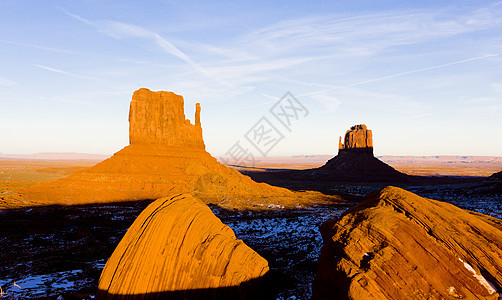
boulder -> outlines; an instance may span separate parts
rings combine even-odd
[[[369,194],[365,200],[345,213],[337,220],[329,220],[322,224],[321,231],[324,242],[319,259],[318,273],[313,284],[313,299],[498,299],[502,286],[502,221],[482,214],[466,211],[447,203],[423,198],[399,188],[389,186],[377,192]]]
[[[158,199],[147,207],[139,216],[128,230],[107,262],[100,276],[97,297],[99,299],[177,299],[216,299],[242,297],[257,279],[266,274],[269,269],[267,261],[241,241],[237,240],[232,230],[218,219],[204,203],[188,194],[181,194]]]

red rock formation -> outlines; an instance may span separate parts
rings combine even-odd
[[[152,92],[147,89],[143,88],[134,92],[132,100],[130,104],[129,123],[130,123],[129,132],[130,144],[159,145],[188,148],[193,149],[206,149],[202,137],[202,130],[200,122],[200,104],[196,103],[196,108],[195,125],[192,125],[189,120],[185,119],[184,110],[184,102],[183,97],[170,92],[161,91],[159,92]]]
[[[321,202],[337,198],[325,196],[319,193],[299,193],[261,183],[256,183],[246,176],[217,162],[205,149],[200,121],[200,104],[196,105],[195,126],[185,119],[182,97],[170,92],[153,92],[147,89],[140,89],[134,93],[130,108],[129,121],[130,144],[109,158],[91,168],[57,181],[41,184],[22,191],[20,197],[6,199],[10,207],[56,204],[79,204],[148,199],[156,199],[174,193],[190,193],[208,202],[220,204],[228,208],[265,208],[270,204],[289,206]]]
[[[327,221],[321,227],[324,243],[319,260],[318,274],[313,285],[313,299],[494,299],[498,299],[502,286],[502,221],[482,214],[466,211],[447,203],[423,198],[401,189],[393,187],[386,187],[380,191],[368,195],[365,201],[345,213],[340,219]]]
[[[367,152],[373,154],[373,147],[372,134],[371,130],[368,130],[366,125],[362,124],[360,125],[356,125],[351,127],[351,129],[346,132],[343,144],[340,136],[339,143],[339,151],[353,151],[362,150]]]
[[[373,156],[373,143],[371,130],[368,130],[366,124],[352,126],[345,134],[344,144],[342,144],[340,136],[338,155],[329,160],[324,166],[313,170],[309,170],[310,177],[320,180],[341,181],[404,181],[408,180],[408,176],[396,170]]]
[[[152,203],[142,212],[129,229],[107,262],[100,277],[97,298],[102,299],[166,299],[179,298],[183,299],[232,298],[243,292],[241,289],[230,289],[263,276],[269,269],[267,261],[246,245],[241,240],[237,240],[232,230],[218,219],[205,204],[189,195],[189,194],[161,198]]]

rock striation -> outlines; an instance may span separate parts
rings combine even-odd
[[[203,140],[200,119],[200,104],[196,103],[195,125],[192,125],[189,120],[185,119],[184,108],[184,100],[182,96],[169,92],[162,91],[158,92],[152,92],[147,89],[143,88],[134,92],[130,105],[129,120],[129,139],[131,145],[160,145],[193,149],[205,150],[205,146]]]
[[[90,168],[59,180],[34,186],[22,191],[20,196],[7,199],[10,207],[57,204],[66,205],[149,199],[157,199],[173,193],[190,193],[209,203],[214,203],[230,209],[235,208],[266,209],[269,205],[292,206],[322,202],[339,198],[320,194],[315,192],[292,192],[286,189],[274,187],[263,183],[257,183],[236,171],[221,164],[205,150],[200,119],[201,109],[200,104],[196,104],[195,125],[185,118],[183,97],[170,92],[154,92],[143,88],[134,92],[130,106],[129,121],[130,144],[107,159]]]
[[[340,135],[339,142],[339,152],[358,152],[365,153],[373,155],[373,148],[372,131],[367,129],[367,126],[364,124],[359,124],[351,127],[346,133],[344,138],[344,142],[342,144],[342,138]]]
[[[139,216],[128,230],[107,262],[100,277],[97,296],[98,299],[194,299],[215,299],[240,298],[247,292],[245,284],[262,277],[269,270],[268,262],[240,240],[237,240],[232,230],[221,222],[204,203],[188,194],[183,194],[158,199],[147,207]]]
[[[502,221],[482,214],[466,211],[447,203],[423,198],[399,188],[389,186],[377,192],[369,194],[363,202],[347,211],[337,220],[330,220],[320,225],[324,243],[319,260],[318,272],[313,285],[313,299],[498,299],[502,286]]]

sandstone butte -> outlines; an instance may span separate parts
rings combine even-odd
[[[109,158],[88,169],[59,180],[40,184],[26,189],[18,194],[2,197],[0,203],[5,207],[13,207],[60,204],[67,205],[150,199],[155,199],[175,193],[189,193],[209,203],[215,203],[227,208],[246,208],[257,209],[280,206],[288,207],[336,200],[340,197],[327,196],[317,192],[293,192],[289,190],[255,182],[248,177],[221,164],[205,150],[200,119],[201,107],[196,103],[195,125],[185,118],[183,97],[170,92],[161,91],[155,92],[143,88],[134,92],[130,105],[129,120],[129,130],[130,144]]]
[[[502,291],[502,220],[464,210],[447,203],[423,198],[399,188],[389,186],[379,191],[369,194],[363,202],[347,211],[337,220],[328,220],[320,226],[324,242],[319,259],[318,271],[313,286],[313,299],[499,299],[498,292]]]
[[[314,178],[321,180],[335,180],[380,181],[407,181],[409,177],[405,174],[399,172],[390,166],[376,158],[373,153],[373,142],[372,131],[367,129],[365,124],[352,126],[346,133],[342,144],[342,136],[339,140],[339,150],[338,155],[329,160],[325,165],[310,172]]]
[[[256,289],[251,282],[263,276],[269,269],[267,261],[246,245],[241,240],[237,240],[232,230],[221,222],[204,203],[188,194],[182,194],[159,199],[150,204],[139,216],[128,230],[105,265],[99,280],[97,299],[229,299],[240,298],[252,289]]]

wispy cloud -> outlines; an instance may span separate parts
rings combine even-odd
[[[485,59],[497,56],[500,54],[489,54],[484,56],[475,57],[467,59],[459,60],[451,62],[413,70],[402,72],[397,73],[385,76],[360,81],[345,85],[333,87],[306,93],[299,96],[307,96],[324,93],[334,90],[344,88],[353,87],[385,80],[412,74],[416,73],[423,72],[455,65],[469,62],[479,60]]]
[[[11,80],[1,77],[0,78],[0,85],[7,86],[12,86],[17,84],[17,83]]]
[[[31,44],[18,42],[5,40],[0,40],[0,43],[8,44],[25,47],[37,49],[47,51],[58,53],[71,54],[86,54],[86,53],[69,50],[57,48]]]
[[[403,116],[398,119],[405,120],[409,120],[414,119],[425,118],[431,116],[439,114],[437,113],[422,113],[424,114],[419,114],[404,116]]]
[[[113,21],[105,20],[107,21],[92,21],[78,15],[71,13],[64,9],[62,9],[65,14],[72,17],[85,24],[95,27],[98,31],[115,39],[138,38],[154,41],[157,45],[167,53],[176,57],[182,60],[190,65],[200,72],[207,76],[211,77],[207,70],[197,63],[191,58],[172,43],[155,32],[136,25]]]
[[[340,56],[347,55],[351,56],[370,55],[387,48],[402,45],[415,44],[489,28],[502,23],[502,8],[498,5],[492,5],[474,11],[454,16],[447,10],[393,11],[375,14],[370,14],[347,18],[336,15],[317,16],[280,22],[267,27],[258,29],[244,36],[239,42],[254,45],[254,50],[274,54],[312,49],[319,53],[319,48],[327,52],[336,51]]]
[[[347,71],[343,68],[349,65],[355,68],[363,66],[364,59],[370,59],[385,50],[396,47],[433,41],[490,28],[502,24],[502,8],[497,3],[472,11],[465,11],[452,14],[450,10],[426,10],[390,11],[356,16],[347,18],[339,15],[322,15],[283,21],[253,30],[238,36],[231,37],[217,44],[210,44],[187,40],[175,40],[141,26],[109,20],[91,20],[62,9],[66,15],[95,28],[99,32],[117,40],[128,39],[140,39],[149,41],[164,52],[178,59],[196,70],[196,74],[176,65],[177,78],[171,77],[170,84],[189,89],[195,87],[199,92],[214,98],[223,98],[216,95],[238,95],[254,89],[261,83],[274,80],[285,82],[290,79],[284,77],[284,71],[302,65],[309,71],[308,64],[314,62],[321,64],[325,61],[339,70],[341,78]],[[315,89],[297,96],[310,96],[331,109],[337,109],[339,96],[329,95],[331,91],[361,86],[370,83],[393,79],[407,75],[495,57],[500,54],[490,54],[482,55],[483,50],[479,50],[478,55],[467,59],[440,64],[358,81],[344,85],[326,84],[316,81],[317,77],[301,85]],[[295,81],[302,82],[302,76],[291,76]]]
[[[68,76],[72,77],[76,77],[85,79],[89,79],[103,81],[103,79],[96,77],[84,75],[77,74],[69,72],[63,70],[50,67],[42,65],[36,64],[33,65],[33,66],[52,72]]]

